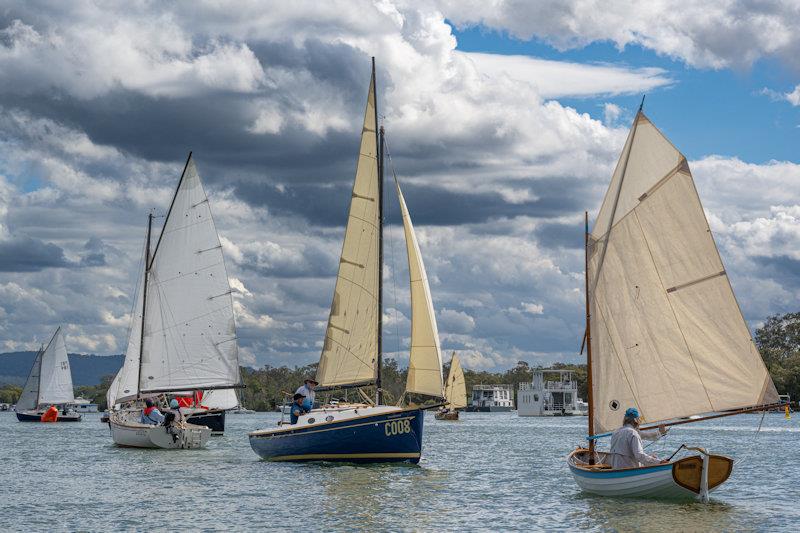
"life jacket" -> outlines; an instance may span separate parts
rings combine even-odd
[[[145,416],[149,416],[152,411],[156,409],[155,405],[150,407],[146,407],[144,410],[144,414]]]

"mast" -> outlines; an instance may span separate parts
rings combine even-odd
[[[377,348],[376,389],[376,405],[382,405],[383,401],[382,380],[382,362],[383,358],[382,347],[382,300],[383,294],[382,280],[383,258],[383,191],[384,171],[383,167],[384,151],[384,127],[380,126],[379,131],[376,135],[376,145],[378,157],[377,165],[378,173],[378,262],[378,285],[377,298],[378,302],[377,325]],[[372,76],[374,91],[374,100],[375,124],[378,124],[377,86],[376,79],[375,58],[372,56]]]
[[[148,277],[151,264],[150,259],[150,249],[153,214],[149,212],[148,217],[148,228],[146,241],[145,258],[145,263],[143,291],[142,320],[141,324],[139,354],[137,386],[137,398],[140,398],[142,359],[144,342],[145,322],[145,316],[147,304],[147,297]]]
[[[585,336],[587,351],[587,376],[588,398],[588,432],[590,437],[589,444],[589,463],[594,465],[595,440],[591,438],[594,434],[593,391],[592,380],[592,358],[591,341],[590,318],[591,318],[589,292],[589,275],[588,271],[589,253],[589,230],[588,211],[585,211],[585,289],[586,319]]]

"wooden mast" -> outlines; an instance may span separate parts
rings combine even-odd
[[[382,125],[376,133],[376,147],[378,178],[377,197],[378,217],[378,239],[379,243],[378,258],[378,285],[377,298],[378,302],[377,331],[377,353],[376,378],[375,382],[376,388],[376,405],[383,405],[382,376],[382,362],[383,358],[382,347],[382,326],[383,294],[382,280],[383,258],[383,191],[384,171],[383,167],[384,151],[384,129]],[[376,80],[375,58],[372,56],[372,76],[374,103],[375,123],[378,126],[378,114]]]
[[[592,357],[590,319],[591,319],[589,288],[589,275],[588,271],[589,255],[589,228],[588,211],[585,211],[585,295],[586,315],[585,338],[587,353],[587,376],[588,398],[588,417],[589,449],[590,453],[589,464],[594,464],[595,446],[595,440],[591,438],[594,434],[594,415],[592,371]]]
[[[150,257],[151,235],[153,216],[152,212],[148,214],[148,228],[146,241],[145,258],[145,268],[144,272],[142,318],[141,322],[139,355],[138,366],[137,391],[137,398],[140,398],[142,361],[144,340],[145,322],[145,317],[147,302],[147,297],[148,277],[151,264]]]

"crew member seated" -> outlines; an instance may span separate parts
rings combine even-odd
[[[142,412],[141,416],[140,423],[151,425],[161,425],[164,421],[164,416],[155,405],[152,399],[145,399],[145,407]]]
[[[183,415],[180,410],[180,404],[177,399],[173,398],[170,402],[170,409],[164,413],[164,426],[170,426],[174,424],[179,424],[183,419]]]
[[[290,409],[290,423],[295,424],[298,422],[299,416],[307,412],[304,408],[303,404],[305,397],[302,393],[295,393],[293,397],[293,402]]]

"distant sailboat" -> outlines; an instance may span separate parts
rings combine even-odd
[[[204,447],[211,433],[211,428],[188,423],[178,427],[153,426],[139,423],[142,400],[147,397],[164,399],[169,395],[229,389],[241,386],[232,298],[220,241],[212,217],[207,197],[190,153],[153,254],[150,249],[153,214],[148,216],[148,229],[142,283],[138,290],[124,365],[110,386],[107,400],[111,410],[109,423],[114,441],[117,445],[148,448],[189,448]]]
[[[463,371],[457,354],[454,351],[451,360],[450,370],[445,385],[445,393],[446,405],[435,414],[436,420],[459,420],[459,415],[458,410],[467,407],[467,400],[465,382]]]
[[[585,491],[599,495],[665,497],[696,497],[704,499],[730,476],[734,462],[728,457],[711,454],[698,447],[679,447],[699,453],[657,465],[611,470],[607,452],[595,450],[595,440],[622,426],[625,409],[635,407],[649,430],[660,424],[670,426],[769,408],[779,401],[775,386],[756,348],[736,300],[703,211],[686,158],[663,135],[639,109],[591,234],[586,217],[586,331],[589,395],[589,449],[580,448],[569,455],[568,464],[578,485]]]
[[[50,406],[63,406],[63,411],[58,414],[57,422],[73,422],[81,420],[81,415],[73,411],[66,411],[67,406],[75,402],[70,366],[64,336],[60,326],[51,338],[48,344],[37,353],[31,370],[24,386],[23,391],[16,405],[16,414],[19,421],[26,422],[40,422],[45,410]]]
[[[322,390],[376,386],[374,403],[364,392],[362,396],[367,403],[324,406],[300,417],[298,423],[249,433],[252,449],[262,458],[277,461],[297,461],[312,460],[374,462],[403,461],[415,463],[419,461],[422,447],[423,413],[420,407],[399,407],[384,404],[381,376],[382,354],[382,284],[381,273],[383,261],[383,127],[378,131],[374,63],[362,131],[360,150],[334,296],[316,378]],[[411,293],[411,347],[406,392],[438,398],[443,397],[441,359],[437,329],[427,278],[411,220],[398,183],[396,187],[402,214],[409,265]]]

